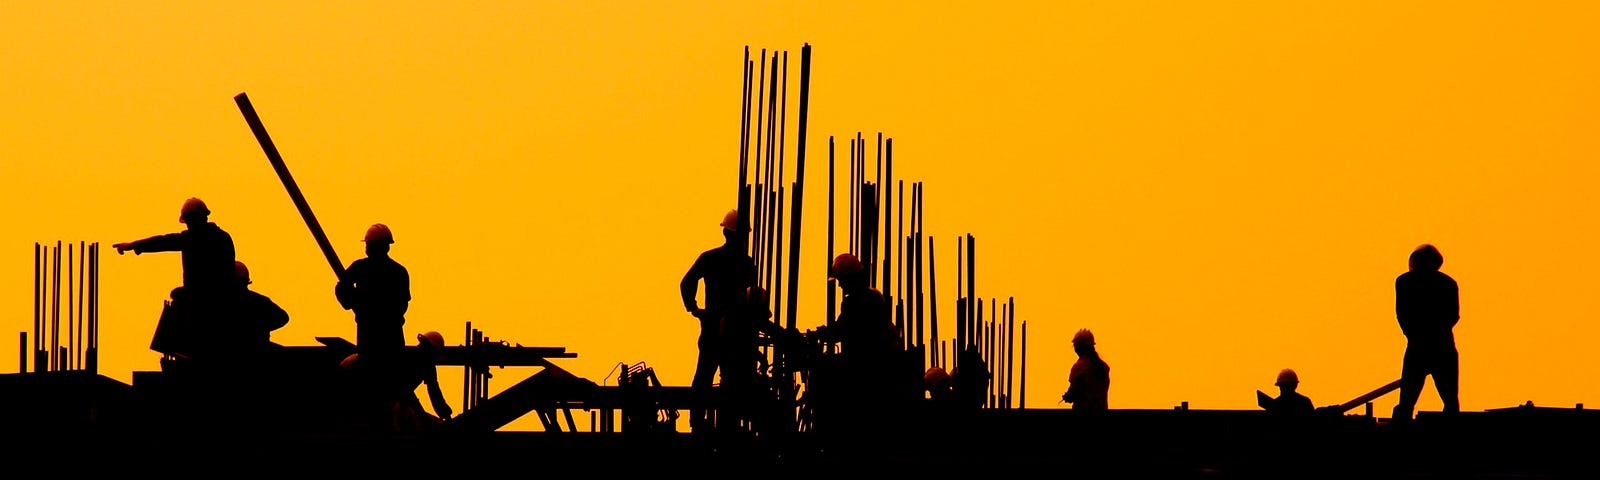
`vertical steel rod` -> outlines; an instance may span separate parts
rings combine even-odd
[[[930,341],[935,347],[934,356],[927,360],[935,366],[940,366],[948,369],[940,359],[939,354],[941,343],[938,330],[937,310],[936,265],[934,245],[934,237],[930,235],[927,240],[929,287],[928,291],[929,297],[929,323]]]
[[[806,153],[811,52],[809,43],[802,46],[800,65],[800,76],[796,156],[796,178],[791,218],[792,228],[790,240],[789,279],[790,289],[788,293],[787,306],[788,314],[786,328],[794,328],[797,314],[799,281],[798,279],[800,262],[803,195],[804,190]]]

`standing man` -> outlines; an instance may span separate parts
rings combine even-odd
[[[719,332],[725,316],[737,314],[748,288],[756,284],[755,260],[747,253],[747,240],[750,230],[748,222],[737,210],[730,210],[723,218],[720,224],[725,243],[700,254],[680,282],[680,295],[686,310],[699,321],[700,332],[697,342],[699,352],[691,387],[703,405],[712,399],[712,387],[719,364],[723,359],[722,342]],[[711,426],[710,410],[702,408],[691,410],[690,426],[692,430],[704,430]],[[701,281],[705,282],[704,309],[697,302],[696,295]]]
[[[905,383],[896,376],[917,373],[902,370],[903,349],[898,330],[890,318],[890,309],[882,293],[871,285],[867,270],[856,255],[845,253],[836,256],[829,270],[829,276],[836,280],[843,293],[838,317],[832,324],[819,327],[813,331],[822,343],[839,343],[837,369],[831,373],[838,376],[822,389],[818,415],[823,425],[820,430],[830,433],[850,454],[863,454],[883,445],[873,445],[886,439],[882,435],[897,430],[904,419],[904,405],[896,401],[904,397],[896,390]]]
[[[402,350],[406,343],[403,332],[404,318],[411,297],[408,270],[388,255],[394,240],[391,229],[382,223],[370,226],[363,239],[367,256],[351,262],[335,287],[336,297],[344,309],[354,311],[357,325],[357,351],[374,363],[386,363],[391,354]]]
[[[1439,270],[1443,261],[1442,254],[1432,244],[1424,244],[1414,249],[1409,258],[1409,270],[1398,276],[1395,282],[1397,320],[1408,342],[1404,356],[1399,400],[1393,411],[1392,420],[1401,422],[1411,420],[1413,411],[1427,376],[1432,375],[1446,413],[1459,412],[1458,386],[1459,375],[1458,352],[1454,342],[1453,329],[1459,319],[1459,290],[1457,282],[1453,278]]]
[[[200,198],[189,198],[182,204],[179,221],[187,226],[185,230],[112,245],[119,255],[131,249],[136,255],[148,252],[181,252],[182,272],[182,285],[171,291],[171,304],[164,311],[151,345],[152,349],[169,356],[186,356],[186,352],[202,343],[199,333],[202,322],[214,317],[230,292],[238,288],[234,277],[235,248],[230,235],[208,219],[210,211]]]
[[[1104,411],[1108,409],[1109,377],[1109,366],[1099,355],[1096,349],[1094,336],[1089,329],[1080,329],[1074,336],[1072,340],[1073,347],[1079,358],[1071,368],[1069,375],[1069,387],[1062,397],[1063,402],[1072,403],[1072,410],[1089,411]]]

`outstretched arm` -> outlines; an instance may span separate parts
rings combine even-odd
[[[113,245],[118,254],[122,254],[127,250],[133,250],[136,255],[147,252],[181,251],[185,245],[184,238],[181,233],[169,233],[150,237],[130,242],[117,243]]]

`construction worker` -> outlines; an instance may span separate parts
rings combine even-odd
[[[697,319],[700,327],[697,345],[699,351],[691,388],[702,406],[712,402],[714,381],[720,364],[724,359],[722,350],[724,342],[718,335],[725,317],[734,314],[742,306],[748,288],[756,285],[756,272],[754,260],[747,252],[747,244],[750,231],[748,220],[737,210],[730,210],[719,223],[724,241],[720,246],[701,252],[680,281],[680,295],[687,312]],[[690,422],[692,430],[703,431],[712,425],[712,410],[705,408],[692,408]],[[703,308],[696,300],[701,281],[705,283]]]
[[[451,417],[454,412],[444,397],[437,376],[437,365],[442,358],[445,345],[442,335],[434,330],[417,335],[417,349],[403,361],[398,384],[399,397],[402,402],[399,419],[401,428],[423,429],[430,428]],[[424,409],[415,391],[420,386],[425,386],[434,414],[430,415]]]
[[[839,425],[854,431],[865,427],[873,419],[886,419],[900,410],[894,401],[900,397],[895,389],[903,383],[894,380],[903,351],[898,331],[890,319],[890,310],[882,293],[870,285],[867,270],[855,255],[847,253],[836,256],[829,270],[830,277],[836,280],[844,294],[837,320],[814,330],[814,334],[822,343],[839,343],[838,381],[834,384],[842,389],[825,398],[825,403],[832,403],[839,413]]]
[[[403,328],[406,312],[411,298],[409,276],[407,269],[388,255],[394,240],[391,228],[380,223],[369,226],[363,238],[367,256],[354,261],[348,266],[335,287],[336,298],[344,309],[354,311],[357,327],[356,342],[358,353],[369,354],[368,359],[374,361],[399,351],[405,346]]]
[[[443,395],[437,376],[437,366],[442,359],[445,346],[443,336],[434,330],[416,335],[417,344],[414,350],[403,350],[388,363],[372,362],[360,352],[348,355],[339,364],[351,377],[351,385],[357,397],[353,398],[360,420],[365,428],[392,432],[409,433],[429,430],[452,417],[453,411]],[[434,414],[428,414],[415,391],[420,386],[425,386]]]
[[[1316,410],[1311,399],[1296,391],[1299,383],[1298,377],[1295,371],[1291,369],[1284,369],[1279,372],[1274,384],[1279,388],[1280,393],[1275,399],[1257,390],[1258,404],[1270,413],[1287,416],[1297,416],[1309,415]]]
[[[1109,374],[1110,366],[1098,355],[1094,334],[1088,329],[1080,329],[1072,338],[1073,347],[1079,358],[1071,368],[1069,375],[1069,388],[1062,396],[1062,401],[1072,404],[1072,410],[1093,411],[1104,411],[1108,409]]]
[[[1459,412],[1458,386],[1459,376],[1459,359],[1452,328],[1459,322],[1459,288],[1455,279],[1440,271],[1443,261],[1442,254],[1432,244],[1424,244],[1414,249],[1408,260],[1408,270],[1395,279],[1396,318],[1407,340],[1402,370],[1399,400],[1393,411],[1392,420],[1402,422],[1410,420],[1426,378],[1431,374],[1446,413]]]
[[[271,341],[271,332],[285,326],[289,320],[288,313],[267,296],[253,290],[248,286],[253,283],[247,265],[240,261],[235,261],[235,278],[239,285],[236,292],[239,296],[235,304],[237,317],[231,320],[238,335],[234,343],[245,349],[252,351],[260,351],[277,345]]]
[[[148,252],[180,252],[182,265],[182,285],[170,291],[171,301],[163,312],[150,348],[170,357],[186,357],[192,349],[201,348],[205,340],[201,338],[203,325],[219,314],[224,298],[237,287],[234,277],[235,248],[231,236],[208,218],[211,212],[200,198],[188,198],[182,205],[178,220],[186,226],[183,231],[158,235],[130,242],[117,243],[113,245],[119,255],[131,249],[136,255]]]

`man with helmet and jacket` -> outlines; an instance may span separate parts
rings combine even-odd
[[[404,317],[411,299],[409,273],[405,267],[390,257],[389,253],[394,237],[389,227],[380,223],[369,227],[363,239],[367,256],[352,262],[345,270],[335,287],[335,295],[342,307],[355,313],[357,350],[374,362],[403,349],[406,344],[403,331]]]
[[[1110,367],[1098,354],[1093,333],[1087,329],[1081,329],[1074,336],[1072,340],[1073,347],[1079,358],[1071,368],[1069,375],[1069,388],[1062,396],[1062,402],[1072,403],[1072,410],[1089,411],[1104,411],[1108,409],[1109,374]]]
[[[724,243],[699,255],[680,281],[679,291],[685,310],[698,320],[699,327],[697,363],[690,387],[702,405],[709,404],[713,397],[713,385],[720,365],[725,359],[725,341],[719,334],[725,319],[729,316],[738,314],[748,293],[748,288],[756,285],[756,270],[754,260],[746,251],[750,229],[747,218],[737,210],[729,210],[720,223]],[[690,427],[695,431],[704,431],[712,426],[711,410],[703,408],[691,409]],[[696,300],[702,280],[705,284],[703,308]]]
[[[232,292],[238,288],[234,278],[235,247],[231,236],[208,218],[210,210],[200,198],[189,198],[183,203],[178,221],[186,225],[185,230],[112,245],[119,255],[131,249],[136,255],[149,252],[181,252],[182,285],[171,291],[171,301],[164,310],[151,345],[152,349],[174,358],[186,357],[205,344],[200,332],[221,313]]]

